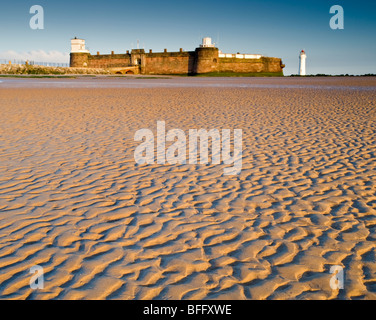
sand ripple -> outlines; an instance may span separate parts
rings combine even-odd
[[[293,299],[376,298],[376,156],[376,95],[374,91],[274,89],[164,89],[1,89],[0,94],[0,261],[0,298],[12,299]],[[142,127],[155,130],[158,119],[166,121],[168,128],[192,129],[197,128],[242,128],[244,140],[243,172],[237,177],[224,176],[222,165],[137,166],[133,159],[133,134]],[[334,265],[345,266],[346,290],[334,291],[329,286],[330,268]],[[29,270],[35,264],[45,268],[45,290],[33,292],[29,286]]]

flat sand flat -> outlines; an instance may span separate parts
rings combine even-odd
[[[239,79],[180,79],[2,79],[0,89],[0,299],[344,299],[376,299],[376,81],[371,78]],[[224,165],[136,165],[133,155],[138,143],[133,140],[136,131],[145,127],[155,131],[157,121],[165,121],[168,129],[243,129],[243,168],[240,175],[228,177],[223,174]],[[45,289],[31,290],[29,269],[35,265],[43,266],[45,274]],[[343,290],[332,290],[330,268],[336,265],[344,267],[346,284]]]

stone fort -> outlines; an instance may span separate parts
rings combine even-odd
[[[134,49],[123,54],[116,54],[114,53],[101,55],[98,51],[96,55],[92,55],[85,47],[85,40],[74,38],[71,43],[70,66],[78,68],[100,68],[109,69],[112,73],[117,74],[174,75],[192,75],[218,73],[249,73],[273,75],[283,75],[283,68],[285,67],[280,58],[267,57],[257,54],[226,54],[221,52],[212,42],[211,38],[204,38],[202,44],[193,51],[185,51],[181,48],[179,52],[168,52],[166,48],[163,52],[153,52],[151,49],[148,53],[143,49]]]

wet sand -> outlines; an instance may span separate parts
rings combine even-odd
[[[0,298],[5,299],[376,299],[376,81],[372,78],[238,79],[192,78],[152,79],[88,79],[15,79],[1,78],[0,90]],[[136,165],[133,151],[140,144],[133,139],[137,129],[149,128],[155,132],[157,121],[166,121],[167,129],[243,129],[243,168],[239,176],[224,176],[223,165]],[[43,266],[45,274],[45,289],[31,290],[29,269],[35,265]],[[337,265],[345,268],[345,286],[343,290],[332,290],[330,268]]]

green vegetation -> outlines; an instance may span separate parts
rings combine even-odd
[[[376,76],[376,74],[372,74],[356,75],[343,74],[337,75],[320,74],[312,75],[314,74],[303,76],[301,76],[297,74],[293,74],[288,77],[372,77]]]
[[[32,75],[39,76],[70,76],[68,77],[79,75],[85,76],[98,75],[109,75],[111,74],[109,70],[101,69],[78,68],[58,67],[45,66],[33,65],[18,65],[0,65],[0,74],[16,76],[24,75],[28,76]]]
[[[171,79],[171,77],[163,76],[144,76],[140,75],[136,76],[132,75],[102,75],[105,77],[115,78],[126,79]]]
[[[61,75],[65,73],[64,71],[59,71],[53,68],[49,68],[29,66],[27,65],[23,73],[23,74],[36,75]]]
[[[150,76],[143,76],[145,77],[137,76],[139,77],[135,77],[135,79],[171,79],[171,77],[164,77],[162,76],[163,77],[154,76],[156,77]]]
[[[199,74],[194,76],[201,77],[284,77],[283,72],[278,72],[274,73],[270,72],[262,72],[256,73],[258,72],[247,73],[227,72],[211,72],[213,73]]]
[[[17,74],[1,75],[0,73],[0,78],[74,78],[72,79],[78,78],[75,76],[55,75],[37,75],[21,74]]]

